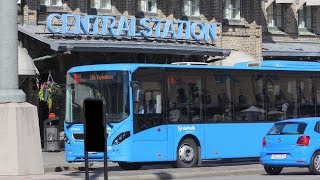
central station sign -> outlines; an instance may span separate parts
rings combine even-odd
[[[215,42],[217,35],[217,28],[215,23],[210,24],[209,22],[193,22],[182,20],[168,20],[152,18],[143,18],[138,21],[135,17],[129,17],[121,16],[119,20],[118,20],[113,16],[86,15],[84,16],[72,14],[62,14],[62,15],[54,13],[47,16],[46,26],[49,31],[54,34],[94,35],[111,36],[128,36],[133,37],[140,36],[148,38],[150,37],[157,38],[165,38],[189,40],[191,39],[199,41],[203,41],[207,42],[210,38],[211,42]],[[53,22],[59,20],[61,23],[55,26]]]

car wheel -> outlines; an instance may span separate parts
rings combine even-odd
[[[312,174],[316,175],[320,175],[320,151],[318,151],[314,153],[312,157],[311,162],[309,166],[309,172]]]
[[[188,138],[186,139],[185,139],[179,144],[177,152],[177,160],[175,164],[176,167],[183,168],[187,168],[194,167],[197,165],[198,161],[198,147],[194,140],[189,138]]]
[[[277,167],[267,166],[268,165],[264,166],[264,168],[267,173],[267,174],[272,175],[276,175],[280,174],[283,168],[284,167]]]
[[[118,162],[118,164],[122,169],[127,170],[136,170],[140,169],[143,165],[144,164],[138,163],[132,163],[122,162]]]

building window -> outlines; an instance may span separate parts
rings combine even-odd
[[[184,1],[183,8],[183,14],[187,16],[199,16],[200,14],[200,0],[184,0],[183,3]]]
[[[267,9],[267,15],[268,27],[276,27],[281,29],[282,27],[282,21],[283,15],[282,10],[282,6],[283,5],[274,3],[270,5]]]
[[[304,6],[306,5],[302,6],[299,10],[298,14],[299,14],[298,18],[299,26],[297,27],[302,28],[309,29],[309,30],[313,27],[311,26],[312,24],[311,7],[309,6]]]
[[[90,5],[91,8],[98,9],[111,9],[111,0],[91,0]]]
[[[241,5],[240,7],[241,1],[242,0],[226,0],[224,15],[225,20],[226,19],[233,20],[240,20],[241,14],[240,16]]]
[[[40,0],[40,5],[51,6],[62,6],[63,2],[63,0]]]
[[[157,13],[157,0],[140,0],[139,6],[139,10],[143,12],[156,13]]]

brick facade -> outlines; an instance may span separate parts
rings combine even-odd
[[[280,33],[274,34],[269,31],[267,25],[267,17],[266,6],[267,0],[241,0],[241,19],[235,22],[224,19],[224,14],[225,0],[200,0],[200,16],[196,17],[184,17],[182,12],[183,4],[183,0],[157,0],[158,13],[143,13],[139,12],[138,7],[139,0],[113,0],[113,2],[111,10],[98,10],[90,8],[90,0],[64,0],[63,7],[50,7],[40,6],[40,0],[21,0],[19,15],[19,21],[21,25],[45,26],[47,16],[52,13],[67,14],[79,14],[84,15],[88,14],[111,15],[119,17],[123,16],[140,18],[145,17],[150,17],[174,20],[177,19],[187,19],[191,21],[212,22],[217,22],[217,28],[218,38],[215,44],[218,47],[244,51],[252,55],[258,60],[263,60],[262,53],[262,48],[264,43],[300,41],[305,42],[320,42],[320,6],[312,6],[313,35],[300,35],[297,27],[298,15],[296,8],[297,4],[283,4],[284,15],[283,20],[283,29]],[[40,83],[46,81],[47,75],[50,70],[56,82],[60,84],[64,84],[66,71],[74,66],[79,65],[98,63],[130,62],[167,63],[182,61],[203,61],[205,57],[199,56],[184,56],[160,54],[117,53],[78,52],[66,53],[60,52],[58,55],[51,59],[36,62],[36,65],[40,72],[39,79]],[[57,53],[50,49],[50,46],[26,35],[19,32],[19,39],[28,50],[29,54],[33,58],[41,57]],[[63,119],[64,113],[64,99],[62,98],[55,105],[54,112]],[[34,104],[38,104],[35,95],[38,92],[34,88],[25,93],[29,96],[28,102]],[[39,115],[41,121],[47,118],[47,109],[39,103]],[[30,88],[26,85],[26,89]],[[54,23],[60,23],[59,21]]]
[[[232,25],[227,23],[223,23],[224,1],[218,0],[200,0],[200,12],[202,14],[198,17],[186,17],[189,21],[216,22],[218,25],[218,33],[219,35],[216,44],[218,47],[242,50],[247,52],[253,55],[260,60],[262,59],[261,48],[261,20],[260,22],[261,14],[261,0],[254,0],[254,4],[251,0],[242,0],[241,19],[241,25]],[[62,7],[46,7],[40,6],[40,0],[25,0],[23,4],[23,24],[28,25],[45,25],[45,21],[48,14],[53,13],[85,14],[113,15],[117,16],[124,15],[122,16],[153,17],[174,20],[184,18],[182,15],[183,0],[158,0],[157,3],[158,13],[143,13],[139,12],[138,7],[139,0],[113,1],[112,10],[94,10],[90,8],[89,0],[80,0],[76,1],[70,0],[64,0],[64,3]]]
[[[282,6],[283,14],[284,12],[283,19],[283,28],[282,33],[277,33],[273,34],[268,31],[267,22],[266,24],[267,14],[265,4],[262,4],[262,6],[264,17],[264,22],[262,25],[263,33],[262,31],[263,43],[283,41],[288,42],[294,41],[309,42],[319,42],[320,44],[320,35],[319,37],[320,31],[320,6],[311,6],[312,18],[312,33],[303,35],[299,34],[298,21],[298,10],[297,10],[299,6],[298,4],[283,4]]]

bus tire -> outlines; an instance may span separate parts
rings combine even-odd
[[[175,165],[176,167],[181,168],[188,168],[197,166],[198,160],[198,147],[194,140],[190,138],[185,138],[179,145],[177,151],[177,159]]]
[[[308,168],[310,173],[314,175],[320,175],[320,151],[318,151],[314,153],[311,159],[310,164]]]
[[[136,170],[140,169],[143,165],[140,163],[132,163],[122,162],[118,162],[119,167],[120,167],[125,170]]]
[[[284,167],[276,167],[265,165],[264,168],[267,173],[267,174],[272,175],[279,175],[281,172],[283,168]]]

